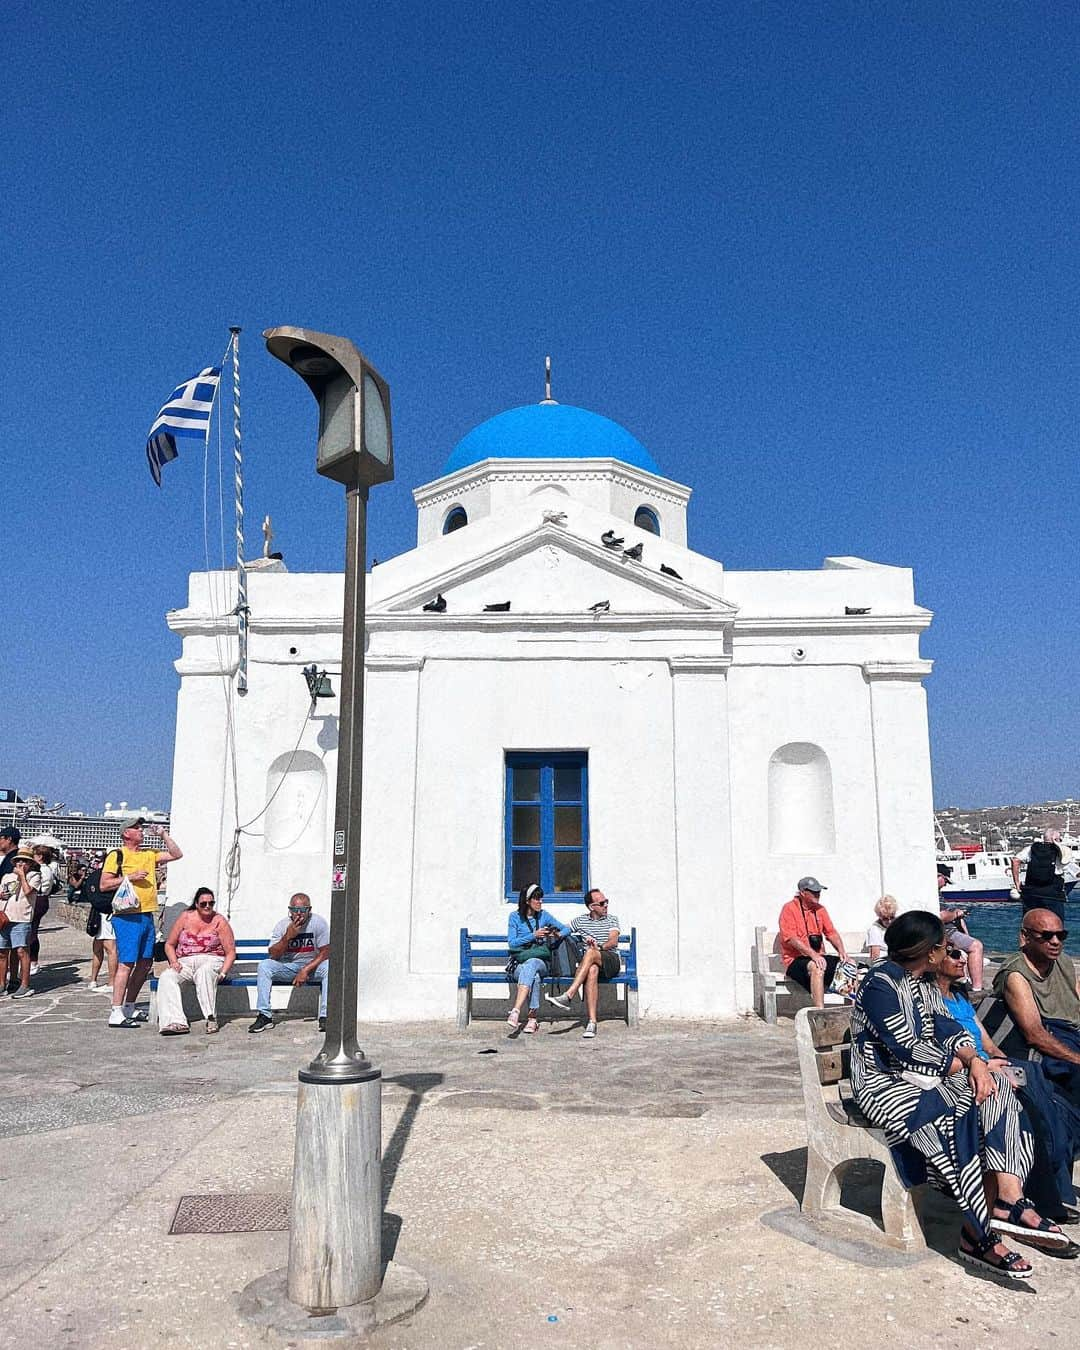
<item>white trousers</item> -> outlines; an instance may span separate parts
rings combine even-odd
[[[222,956],[201,954],[179,957],[180,972],[167,967],[158,978],[157,1007],[159,1028],[175,1025],[187,1026],[188,1022],[183,1009],[181,986],[182,982],[194,982],[198,1002],[204,1018],[216,1016],[216,990],[224,960]]]

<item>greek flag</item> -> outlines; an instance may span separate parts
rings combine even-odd
[[[208,434],[213,405],[217,392],[221,371],[220,367],[207,367],[191,379],[179,385],[161,409],[148,435],[146,453],[150,471],[156,485],[161,487],[161,466],[178,456],[176,437],[196,437],[205,441]]]

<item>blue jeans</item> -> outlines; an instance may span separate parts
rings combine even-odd
[[[530,988],[529,1005],[530,1011],[538,1009],[540,1005],[540,988],[542,979],[548,975],[548,964],[539,958],[531,958],[518,966],[516,974],[517,983],[519,987],[524,986]]]
[[[257,970],[257,1011],[268,1017],[272,1016],[271,1003],[271,988],[274,983],[292,984],[296,976],[309,962],[304,959],[289,961],[283,961],[266,958],[259,963]],[[319,1017],[326,1016],[328,961],[324,961],[315,969],[313,977],[319,981],[321,986],[319,1008]]]

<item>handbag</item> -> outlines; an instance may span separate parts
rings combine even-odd
[[[112,904],[112,914],[125,915],[138,913],[141,909],[141,901],[130,879],[125,877],[113,895]]]
[[[91,906],[88,913],[85,927],[85,931],[88,936],[95,937],[99,935],[101,928],[102,914]]]
[[[517,951],[513,955],[517,963],[521,964],[531,959],[538,959],[546,963],[550,961],[551,955],[551,949],[546,942],[541,942]]]

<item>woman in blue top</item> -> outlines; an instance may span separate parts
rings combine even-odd
[[[569,927],[558,922],[542,905],[544,893],[540,886],[534,883],[523,888],[519,895],[516,911],[510,913],[508,927],[508,945],[512,954],[518,958],[516,1002],[507,1019],[512,1028],[518,1028],[522,1009],[528,996],[529,1002],[529,1017],[524,1028],[525,1033],[532,1034],[539,1030],[535,1013],[539,1006],[541,981],[548,973],[551,955],[547,940],[558,936],[567,937],[571,931]]]
[[[1035,1160],[1027,1181],[1027,1221],[1022,1227],[1032,1228],[1032,1211],[1058,1223],[1078,1221],[1077,1194],[1072,1178],[1073,1157],[1080,1152],[1080,1112],[1052,1090],[1040,1064],[1010,1058],[993,1040],[980,1022],[965,990],[966,960],[964,951],[949,944],[934,974],[949,1016],[972,1036],[978,1056],[1010,1081],[1025,1111],[1034,1136]],[[1073,1243],[1054,1254],[1072,1257],[1080,1256],[1080,1246]],[[1004,1206],[996,1205],[995,1217],[1005,1219]],[[1008,1230],[1017,1236],[1015,1225],[1024,1217],[1023,1210]]]

